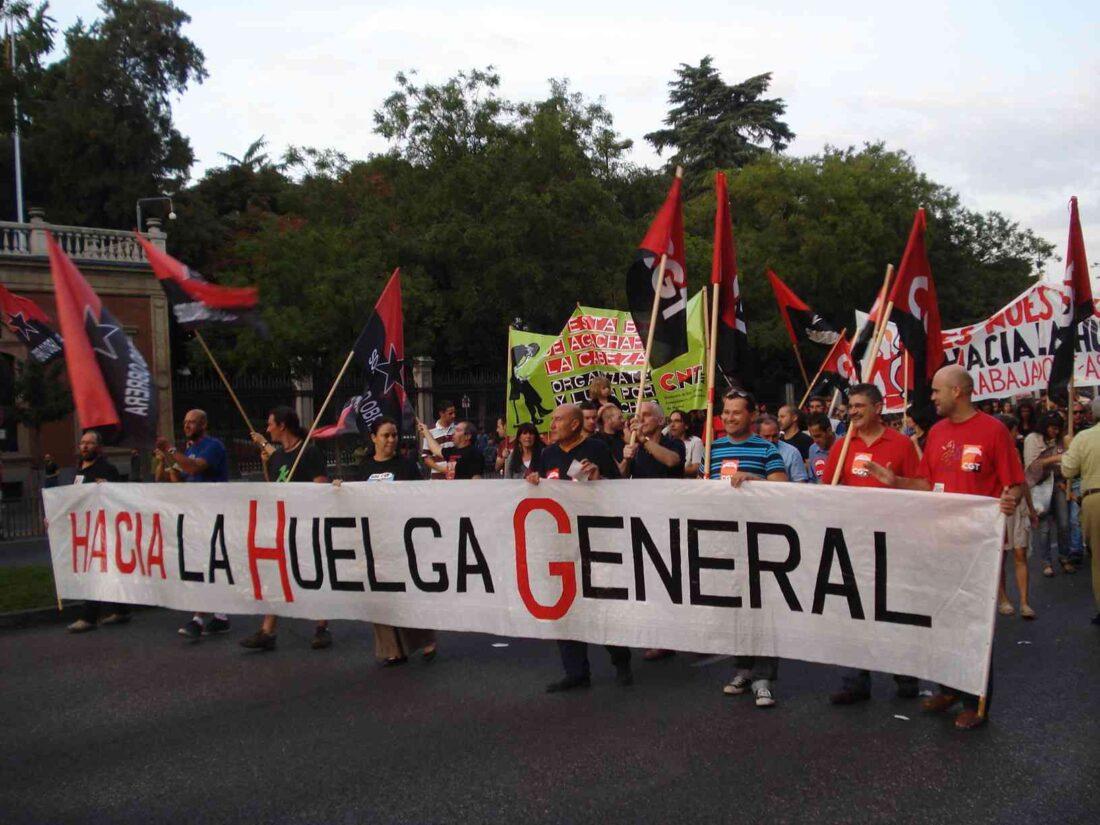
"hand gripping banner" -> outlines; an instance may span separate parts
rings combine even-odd
[[[483,481],[456,481],[444,485],[409,482],[343,485],[234,483],[197,485],[91,484],[44,490],[52,557],[60,597],[157,605],[183,610],[375,621],[394,625],[714,653],[778,656],[918,676],[978,694],[984,691],[995,611],[1003,520],[996,501],[972,496],[754,482],[740,489],[701,481],[493,482],[491,497]]]

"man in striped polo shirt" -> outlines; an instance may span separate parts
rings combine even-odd
[[[775,445],[753,433],[750,426],[757,406],[750,393],[734,388],[724,395],[721,419],[727,435],[712,442],[709,478],[727,480],[734,488],[749,480],[788,481],[783,459]],[[751,686],[757,707],[764,708],[774,706],[775,700],[771,692],[771,682],[777,678],[778,662],[777,657],[749,656],[734,656],[737,671],[732,681],[722,689],[728,696],[745,694]]]

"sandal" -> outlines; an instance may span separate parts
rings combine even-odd
[[[1052,566],[1049,564],[1045,564],[1043,568],[1042,573],[1045,577],[1054,577],[1054,572]]]
[[[1007,601],[1002,601],[998,607],[998,614],[1005,616],[1009,616],[1014,615],[1015,611],[1011,603]]]
[[[1037,615],[1031,607],[1027,605],[1022,605],[1020,609],[1020,618],[1026,620],[1033,620],[1037,618]]]
[[[433,644],[429,648],[425,648],[422,653],[422,657],[425,662],[431,662],[437,656],[437,646]]]

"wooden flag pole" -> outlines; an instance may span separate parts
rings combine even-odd
[[[907,349],[902,349],[903,359],[903,415],[908,414],[909,404],[909,358]]]
[[[793,348],[797,363],[804,381],[807,386],[807,396],[811,386],[806,369],[805,368],[803,360],[797,345],[793,343]]]
[[[710,323],[709,304],[706,289],[704,288],[700,290],[703,309],[704,321],[703,325],[704,331],[704,351],[709,353],[711,337]]]
[[[893,273],[893,265],[888,263],[886,270],[882,286],[879,293],[878,301],[880,308],[885,306],[890,285]],[[880,328],[884,317],[881,311],[879,318],[875,320],[873,339],[878,338]],[[862,363],[857,365],[860,372],[860,380],[864,382],[868,378],[863,374],[868,371],[864,369]],[[864,360],[868,357],[865,353]]]
[[[799,410],[804,405],[811,392],[812,388],[816,383],[820,377],[833,354],[836,349],[843,340],[846,333],[846,327],[840,333],[837,340],[831,348],[814,377],[813,382],[808,382],[806,391],[798,405]]]
[[[707,401],[705,427],[705,451],[703,479],[710,479],[711,454],[714,437],[713,417],[714,413],[714,396],[716,364],[717,335],[720,295],[720,284],[715,282],[712,286],[713,294],[713,316],[706,319],[710,327],[710,334],[709,339],[711,343],[707,358]]]
[[[635,408],[635,416],[639,405],[644,401],[644,393],[646,388],[649,363],[659,308],[660,295],[664,282],[665,272],[668,258],[667,253],[661,255],[658,271],[657,285],[654,291],[654,296],[651,313],[643,364]],[[636,442],[637,436],[637,430],[632,430],[629,442],[632,446]]]
[[[315,417],[298,453],[287,477],[287,481],[291,480],[317,426],[321,420],[342,378],[349,367],[355,355],[354,348],[349,353],[344,363],[334,381],[324,401],[320,410]]]
[[[855,428],[849,424],[834,474],[830,484],[834,486],[838,484],[842,473],[847,454],[849,450],[851,438]],[[876,360],[883,335],[888,325],[888,321],[893,309],[893,301],[887,304],[882,318],[882,322],[872,343],[871,353]],[[893,268],[889,265],[887,274],[889,275]]]
[[[1074,437],[1073,415],[1073,409],[1075,402],[1075,371],[1076,339],[1074,345],[1073,361],[1071,364],[1071,373],[1069,378],[1067,400],[1067,434],[1070,441]]]
[[[197,329],[194,333],[197,340],[212,364],[217,374],[223,383],[233,402],[247,426],[250,433],[255,432],[249,418],[234,391],[201,334]]]

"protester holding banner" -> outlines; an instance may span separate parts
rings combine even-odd
[[[538,433],[537,428],[533,423],[525,422],[518,427],[513,449],[506,462],[503,475],[507,479],[525,479],[530,472],[537,472],[543,445]]]
[[[644,401],[638,404],[637,412],[631,421],[632,441],[625,445],[623,456],[622,476],[632,478],[682,478],[684,474],[685,450],[683,441],[661,433],[665,423],[663,412],[659,404],[653,401]]]
[[[783,459],[775,445],[752,433],[751,424],[756,408],[755,400],[751,394],[739,389],[732,389],[724,395],[721,416],[726,435],[712,442],[709,478],[726,481],[735,488],[750,480],[788,481]],[[757,707],[766,708],[776,705],[770,685],[778,676],[778,661],[777,657],[755,656],[735,656],[736,675],[722,690],[727,695],[741,695],[752,689]]]
[[[264,466],[265,477],[268,481],[280,483],[285,482],[310,481],[314,483],[328,483],[327,465],[323,452],[314,444],[307,445],[302,452],[305,433],[301,426],[297,413],[291,407],[281,406],[273,409],[268,416],[267,430],[270,440],[279,446],[273,452],[269,451],[270,444],[258,433],[251,434],[253,439],[269,457]],[[265,615],[260,630],[240,641],[240,645],[248,650],[274,651],[277,643],[277,615]],[[321,620],[316,625],[311,644],[312,649],[327,649],[333,644],[327,620]]]
[[[798,483],[807,483],[810,479],[803,457],[794,445],[780,438],[780,427],[776,418],[768,414],[764,414],[755,418],[754,423],[757,434],[762,438],[774,444],[781,454],[789,480]],[[811,449],[815,446],[811,443]]]
[[[397,454],[398,438],[397,422],[392,418],[385,416],[374,422],[371,437],[374,451],[372,456],[365,457],[355,470],[356,480],[374,483],[402,481],[418,481],[422,479],[416,464],[411,460]],[[435,631],[431,630],[400,628],[374,622],[375,657],[385,668],[407,663],[409,653],[420,649],[425,661],[431,661],[437,652]],[[422,434],[427,428],[421,423]]]
[[[1065,479],[1061,475],[1061,457],[1066,448],[1063,442],[1065,427],[1064,419],[1057,412],[1048,412],[1039,419],[1037,430],[1024,438],[1023,459],[1027,480],[1040,512],[1039,524],[1033,534],[1033,544],[1043,566],[1043,576],[1053,577],[1052,527],[1057,544],[1059,562],[1065,573],[1074,574],[1077,570],[1069,560],[1069,514]]]
[[[74,479],[74,484],[116,482],[120,480],[120,476],[116,468],[102,454],[103,443],[101,435],[96,430],[89,430],[82,435],[79,444],[80,461]],[[86,599],[80,618],[67,626],[68,633],[81,633],[96,630],[99,624],[107,625],[124,624],[131,620],[131,607],[127,604],[103,603]],[[106,609],[108,613],[101,621],[98,616]]]
[[[1062,472],[1068,478],[1081,478],[1081,511],[1085,537],[1092,554],[1091,568],[1093,593],[1097,613],[1092,623],[1100,626],[1100,496],[1096,495],[1100,490],[1100,425],[1095,424],[1076,435],[1061,461]],[[1092,417],[1100,421],[1100,397],[1091,402]]]
[[[933,379],[931,397],[937,413],[944,418],[933,426],[916,477],[904,477],[889,467],[868,460],[867,467],[884,485],[917,490],[933,490],[984,496],[999,499],[1001,511],[1008,517],[1014,513],[1023,495],[1024,472],[1010,434],[1001,422],[975,409],[972,400],[975,385],[966,370],[957,364],[938,369]],[[978,711],[987,710],[992,701],[993,679],[991,666],[983,710],[978,697],[941,684],[940,693],[925,700],[921,705],[925,710],[933,712],[949,710],[961,697],[964,709],[955,719],[955,727],[960,730],[974,729],[985,723],[988,715]]]
[[[534,485],[540,484],[540,479],[567,480],[586,482],[604,479],[619,479],[620,475],[608,449],[599,439],[583,437],[583,416],[578,405],[566,404],[555,408],[551,418],[551,436],[553,443],[541,452],[537,470],[527,475],[527,481]],[[546,690],[551,693],[590,687],[591,681],[586,643],[572,640],[558,640],[558,646],[566,677],[546,685]],[[625,687],[633,683],[630,648],[608,645],[606,649],[616,670],[616,684]]]
[[[208,418],[204,410],[194,409],[186,414],[183,423],[183,431],[188,444],[182,455],[167,439],[162,437],[157,439],[155,453],[157,460],[156,481],[168,481],[181,483],[202,482],[224,482],[229,480],[227,455],[223,442],[207,434]],[[227,614],[217,613],[207,622],[209,614],[197,611],[189,621],[178,629],[179,635],[194,641],[205,635],[226,633],[231,629]]]

